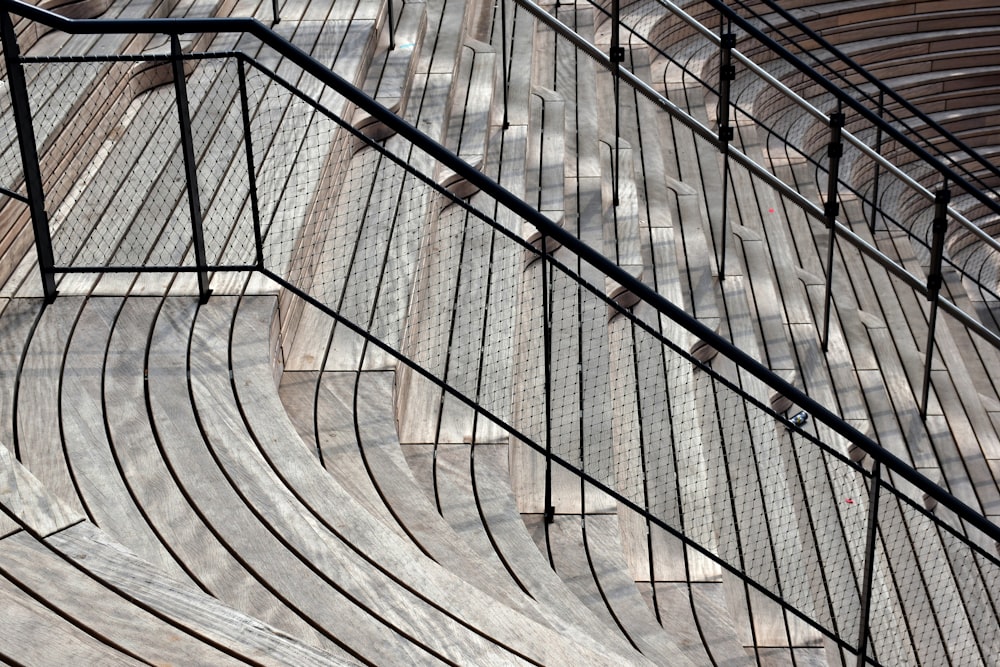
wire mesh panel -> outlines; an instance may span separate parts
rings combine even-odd
[[[197,176],[202,217],[206,258],[210,265],[252,265],[256,255],[256,243],[250,193],[252,183],[245,142],[248,130],[244,126],[244,115],[251,109],[241,96],[240,73],[241,62],[235,58],[195,60],[196,70],[188,79],[188,95],[201,102],[191,107],[192,140],[197,163]],[[180,237],[191,239],[189,233]]]
[[[315,105],[262,69],[252,68],[247,72],[247,89],[253,92],[251,130],[253,141],[253,161],[257,171],[258,197],[262,232],[269,246],[267,267],[282,274],[289,270],[293,256],[296,252],[297,236],[304,221],[308,220],[305,229],[308,236],[301,239],[302,247],[313,246],[330,225],[325,219],[324,209],[333,199],[329,184],[337,182],[340,167],[337,130],[340,126],[329,114],[319,111]]]
[[[886,490],[873,508],[873,473],[846,458],[848,442],[820,423],[802,428],[768,406],[773,388],[722,355],[708,365],[687,354],[691,335],[645,304],[629,312],[608,296],[605,274],[543,236],[528,242],[535,229],[482,192],[466,201],[456,199],[412,166],[434,164],[399,136],[380,146],[355,133],[337,116],[277,88],[265,94],[254,127],[254,159],[261,195],[265,265],[281,280],[310,297],[339,321],[326,324],[326,367],[357,366],[361,348],[373,342],[405,361],[397,379],[401,442],[451,442],[503,437],[500,427],[537,450],[551,455],[733,571],[751,613],[777,601],[852,652],[870,617],[870,659],[882,664],[939,659],[961,627],[934,620],[921,624],[909,618],[963,611],[968,594],[946,576],[940,535],[930,531],[916,544],[911,527],[928,518]],[[296,164],[262,145],[322,143],[327,167],[304,175],[308,196],[285,198],[280,192],[296,175]],[[984,634],[965,622],[965,635]],[[869,540],[874,515],[879,539]],[[933,594],[927,582],[949,592]]]
[[[0,187],[12,192],[25,195],[24,189],[21,158],[18,142],[10,89],[4,85],[4,90],[0,91]],[[6,62],[2,44],[0,44],[0,80],[7,81]]]
[[[250,263],[259,251],[264,270],[332,316],[298,322],[298,335],[323,341],[322,368],[360,368],[367,346],[379,346],[381,367],[398,368],[399,440],[438,443],[512,438],[558,462],[650,524],[657,524],[723,567],[730,587],[757,627],[754,610],[780,604],[779,613],[801,617],[831,640],[880,664],[980,664],[999,654],[997,608],[1000,561],[975,545],[983,539],[953,516],[928,514],[897,489],[893,476],[850,461],[842,422],[793,423],[787,412],[769,407],[779,381],[646,291],[648,303],[627,299],[645,288],[582,249],[559,248],[555,226],[522,209],[496,188],[461,200],[431,178],[445,167],[398,135],[381,144],[369,140],[343,119],[354,110],[336,95],[317,94],[325,106],[257,64],[200,58],[186,63],[191,135],[209,264]],[[174,86],[159,85],[127,95],[109,125],[106,108],[79,100],[132,91],[127,82],[141,63],[143,81],[170,81],[165,59],[31,63],[46,182],[58,183],[64,167],[72,187],[54,188],[53,226],[57,268],[191,267],[191,224],[179,109]],[[759,326],[749,312],[728,314],[734,340],[750,340]],[[688,351],[709,342],[725,351],[709,361]]]
[[[186,192],[175,95],[172,87],[165,86],[131,97],[128,82],[134,67],[167,67],[164,63],[96,62],[73,63],[43,62],[31,65],[37,85],[32,94],[45,97],[45,104],[36,112],[37,122],[53,139],[46,141],[41,160],[43,180],[51,185],[47,189],[47,203],[52,210],[53,246],[56,267],[91,268],[129,266],[171,266],[177,264],[177,252],[161,243],[160,239],[176,238],[177,217],[174,212],[184,204]],[[125,99],[125,109],[111,109],[93,100],[113,92],[113,100]],[[93,82],[109,80],[113,70],[125,81],[113,91]],[[71,188],[59,186],[62,178],[70,179]]]

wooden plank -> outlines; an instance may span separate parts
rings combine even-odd
[[[0,541],[4,574],[63,614],[88,628],[91,632],[132,655],[148,660],[188,664],[239,664],[233,658],[155,616],[100,582],[83,575],[73,566],[23,531]]]
[[[566,150],[568,155],[577,157],[566,162],[566,178],[600,177],[600,159],[598,151],[598,142],[600,135],[597,113],[596,66],[590,58],[580,54],[575,46],[564,40],[556,40],[555,49],[552,60],[555,64],[555,82],[551,87],[563,95],[568,108],[578,109],[578,114],[567,114],[566,139]],[[585,39],[593,39],[593,14],[588,9],[579,9],[574,5],[555,7],[555,17],[571,27]]]
[[[0,605],[4,610],[5,631],[0,638],[0,653],[5,659],[23,664],[143,664],[139,660],[124,653],[59,616],[41,602],[33,598],[6,578],[0,577]]]
[[[579,601],[552,570],[534,543],[516,506],[506,475],[507,461],[506,447],[499,445],[477,445],[473,447],[465,445],[445,445],[437,450],[437,480],[442,513],[452,526],[469,542],[483,561],[501,563],[508,573],[508,582],[516,581],[539,605],[540,611],[556,629],[583,645],[615,653],[625,658],[632,655],[632,648],[620,639],[604,636],[604,628],[590,612],[580,605]],[[540,517],[534,516],[529,519],[534,525]]]
[[[198,585],[229,606],[269,624],[310,645],[335,655],[342,654],[334,643],[321,637],[314,628],[290,609],[240,561],[238,556],[206,522],[177,478],[173,463],[162,448],[163,425],[155,423],[147,412],[146,345],[136,345],[135,341],[147,341],[156,322],[161,300],[150,298],[128,299],[119,315],[110,343],[105,378],[107,404],[119,407],[107,414],[110,435],[123,472],[151,523]],[[191,318],[196,304],[192,298],[169,303],[172,321],[165,326],[177,326],[179,308]],[[180,326],[174,335],[185,336],[186,332]]]
[[[258,620],[225,606],[190,583],[178,581],[124,549],[91,524],[82,523],[49,538],[48,544],[86,573],[111,588],[123,592],[138,605],[151,609],[155,614],[205,643],[217,646],[242,660],[282,664],[350,664],[336,656],[317,650]]]
[[[551,219],[557,221],[561,218],[565,207],[564,200],[565,179],[563,175],[565,156],[565,104],[561,96],[553,91],[535,87],[530,96],[530,118],[526,157],[526,179],[527,201]]]
[[[737,666],[749,666],[755,663],[738,640],[735,629],[729,621],[721,583],[669,583],[655,583],[657,604],[660,610],[660,623],[687,658],[696,664],[709,662]],[[639,590],[650,605],[653,597],[651,585],[640,585]]]
[[[961,387],[955,387],[957,374],[943,371],[932,371],[932,381],[947,420],[948,432],[941,449],[955,447],[966,471],[966,475],[974,489],[978,507],[983,514],[1000,514],[1000,492],[986,462],[985,452],[981,443],[988,442],[985,429],[980,431],[977,424],[969,419],[962,405]],[[968,398],[974,399],[979,397],[974,395]]]
[[[373,516],[379,518],[388,528],[406,536],[379,495],[379,489],[373,485],[355,430],[368,423],[369,418],[379,419],[380,415],[375,411],[364,420],[355,417],[352,395],[348,390],[345,403],[337,389],[343,384],[353,390],[354,373],[325,373],[321,378],[319,372],[286,372],[282,374],[279,390],[280,399],[303,442],[317,459],[328,466],[327,470],[351,496]],[[368,411],[369,404],[359,400],[358,408]]]
[[[18,371],[29,344],[32,330],[41,313],[42,301],[38,299],[12,299],[7,304],[0,318],[0,372],[0,397],[0,443],[16,450],[15,425],[15,390],[18,380]]]
[[[601,150],[602,184],[602,194],[604,223],[604,239],[603,248],[605,255],[624,267],[642,267],[641,244],[639,233],[639,217],[632,149],[628,143],[621,140],[618,152],[618,167],[620,171],[618,179],[618,206],[614,205],[613,191],[614,179],[613,143],[604,146],[605,150]]]
[[[763,363],[774,372],[784,375],[790,374],[796,371],[792,346],[786,335],[787,318],[782,308],[782,301],[780,293],[771,274],[771,264],[762,236],[748,228],[738,228],[734,230],[737,251],[732,259],[742,255],[746,268],[746,275],[750,277],[746,294],[751,309],[755,314],[754,320],[759,338]]]
[[[301,500],[293,501],[271,464],[262,461],[263,452],[243,446],[238,450],[217,436],[210,440],[223,465],[243,488],[241,494],[271,526],[282,534],[288,546],[310,562],[328,583],[336,582],[358,600],[385,617],[386,621],[404,628],[446,655],[507,655],[501,647],[515,645],[542,660],[572,659],[571,654],[587,651],[563,642],[559,636],[488,597],[480,596],[432,562],[418,557],[390,535],[357,524],[365,518],[326,475],[323,488],[310,490],[296,485],[311,502],[296,509]],[[223,405],[219,391],[205,393],[198,384],[213,385],[213,376],[228,384],[228,378],[207,372],[213,366],[229,368],[219,361],[220,339],[206,334],[224,324],[225,304],[213,299],[219,310],[196,327],[193,338],[206,358],[191,362],[198,373],[193,378],[196,400],[201,410],[210,405],[222,415],[230,409]],[[268,417],[251,422],[256,442],[273,448],[294,439],[294,432],[278,403],[278,410]],[[485,628],[482,634],[470,634],[467,625],[455,625],[456,616],[435,611],[451,607],[475,627]],[[242,359],[243,348],[250,340],[242,340],[233,351],[233,360]],[[300,445],[289,452],[302,452],[312,464],[311,470],[320,470],[313,459]],[[242,415],[262,417],[268,411],[244,409]],[[280,470],[285,479],[299,471],[295,465]],[[269,460],[288,459],[272,449]],[[386,646],[375,651],[399,651],[399,647]],[[347,551],[342,545],[349,541],[353,547]],[[339,529],[333,532],[334,516]],[[296,598],[306,594],[299,588]],[[277,429],[285,436],[274,437]],[[265,485],[267,477],[274,481]],[[237,419],[235,414],[225,420]]]
[[[369,68],[364,88],[377,100],[396,114],[402,115],[405,111],[414,77],[414,70],[417,65],[427,26],[427,15],[425,2],[405,3],[396,22],[394,36],[396,47],[390,51],[385,45],[383,51]],[[365,112],[360,111],[355,114],[354,126],[365,131],[368,136],[380,140],[387,138],[392,132]]]
[[[20,460],[53,496],[60,499],[73,514],[81,515],[84,511],[73,475],[66,460],[58,416],[60,403],[59,392],[62,360],[74,322],[83,303],[82,298],[68,297],[48,305],[42,314],[27,349],[19,375],[17,414],[17,428]]]
[[[485,591],[503,591],[511,582],[498,567],[488,568],[452,530],[433,507],[430,500],[413,478],[396,438],[392,416],[391,373],[364,373],[360,381],[356,414],[353,396],[355,379],[353,373],[325,373],[319,390],[316,418],[320,425],[319,437],[328,471],[363,505],[389,528],[405,539],[411,539],[440,564],[454,572],[468,572],[467,581]],[[290,403],[297,398],[299,404],[306,404],[304,388],[308,394],[308,405],[312,405],[316,379],[307,387],[291,385],[287,372],[282,385],[282,399],[294,420],[296,408]],[[357,442],[355,434],[355,419],[363,440]],[[307,421],[312,429],[312,415]]]
[[[536,52],[534,45],[537,36],[534,17],[525,9],[515,3],[506,7],[509,34],[505,36],[494,28],[494,48],[499,55],[504,51],[496,42],[497,39],[508,38],[507,55],[508,59],[507,72],[507,118],[510,125],[522,125],[527,124],[529,101],[534,80],[533,74],[535,58],[527,56]]]
[[[467,39],[464,45],[458,71],[454,81],[444,144],[466,162],[478,169],[484,169],[493,127],[492,118],[497,56],[492,46],[475,40]],[[448,168],[442,168],[435,179],[459,198],[467,198],[479,189]]]
[[[43,486],[41,482],[14,458],[6,447],[0,444],[0,503],[3,507],[3,511],[0,515],[0,533],[7,534],[25,527],[39,535],[49,535],[85,518],[80,511],[67,505]]]
[[[115,318],[122,306],[123,298],[90,298],[82,311],[66,351],[62,379],[60,414],[67,456],[91,520],[102,527],[112,538],[128,545],[132,551],[177,579],[184,580],[187,576],[151,527],[136,503],[133,491],[122,474],[108,438],[104,409],[104,359]]]
[[[628,572],[628,568],[622,556],[615,515],[588,515],[583,518],[564,516],[548,527],[549,542],[556,570],[586,606],[603,618],[608,632],[613,633],[618,630],[647,658],[659,664],[692,664],[657,623]]]
[[[438,637],[462,634],[437,617],[421,602],[365,563],[290,491],[258,447],[258,441],[269,439],[258,424],[257,440],[251,438],[232,393],[228,366],[229,320],[236,300],[217,298],[199,309],[198,317],[193,323],[191,355],[191,397],[186,396],[185,365],[188,341],[154,336],[150,357],[150,375],[157,380],[151,394],[154,418],[164,424],[164,415],[172,415],[170,432],[161,434],[164,446],[184,485],[210,524],[258,576],[287,600],[287,604],[355,652],[378,662],[399,655],[423,660]],[[254,338],[248,332],[234,343],[234,363],[241,359]],[[444,632],[419,633],[413,626],[416,618]],[[284,431],[281,442],[294,442],[294,429]],[[469,645],[462,642],[444,650],[443,656]],[[256,416],[263,416],[258,407],[249,403],[245,409]],[[478,651],[491,652],[484,643],[471,640]],[[266,424],[274,430],[276,416],[271,413]],[[377,643],[371,639],[376,631],[383,638]],[[204,430],[198,428],[196,413]]]

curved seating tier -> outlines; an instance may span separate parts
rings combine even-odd
[[[217,273],[209,303],[198,305],[191,274],[62,276],[59,299],[43,308],[24,240],[0,249],[0,376],[0,594],[13,632],[0,637],[0,658],[18,662],[332,663],[763,664],[838,663],[837,646],[674,537],[558,468],[546,498],[544,459],[395,358],[261,276]],[[826,231],[737,166],[724,171],[715,149],[626,88],[616,109],[611,77],[514,6],[507,35],[490,3],[404,3],[395,50],[387,48],[387,4],[371,1],[283,5],[278,30],[343,73],[539,210],[723,334],[979,510],[1000,518],[1000,394],[989,372],[999,355],[953,327],[940,324],[928,417],[916,413],[927,306],[859,253],[837,245],[829,351],[820,350]],[[615,307],[587,298],[570,278],[556,274],[550,289],[566,310],[552,320],[553,380],[565,405],[598,418],[553,424],[556,453],[675,524],[682,509],[702,523],[686,526],[700,543],[735,562],[731,540],[779,542],[789,562],[753,562],[753,576],[772,577],[856,537],[837,515],[822,543],[804,527],[794,490],[795,443],[780,423],[744,423],[709,406],[710,380],[691,367],[639,375],[664,363],[622,310],[707,360],[715,353],[610,281],[602,286]],[[539,347],[541,263],[488,255],[467,210],[442,197],[409,197],[409,185],[378,174],[381,154],[344,134],[307,136],[305,121],[288,129],[299,160],[276,142],[257,157],[287,159],[283,190],[261,199],[282,272],[351,321],[393,322],[387,344],[456,385],[476,376],[475,360],[450,349],[457,324],[438,313],[481,309],[490,282],[465,267],[488,267],[516,277],[504,283],[501,371],[518,382],[507,419],[534,438],[544,385]],[[187,205],[179,188],[165,199],[147,187],[123,203],[101,178],[126,183],[131,172],[159,176],[181,159],[162,132],[148,148],[140,135],[175,112],[156,88],[101,107],[123,138],[113,158],[99,151],[86,171],[53,176],[50,185],[62,236],[88,238],[75,257],[98,262],[109,242],[124,259],[164,237],[176,263],[191,252],[175,233]],[[715,67],[717,53],[663,12],[636,1],[622,7],[671,58],[631,45],[627,66],[707,125],[715,121],[715,99],[694,79]],[[804,156],[823,147],[823,129],[797,115],[756,81],[737,81],[734,99],[775,126],[768,134],[737,112],[734,145],[819,201],[817,173]],[[967,59],[994,53],[939,42],[921,54],[900,26],[884,71],[976,147],[992,146],[988,111],[952,117],[968,99],[946,86],[926,86],[926,53],[964,85],[978,76]],[[762,515],[727,524],[728,508],[704,491],[723,482],[709,464],[733,431],[740,457],[761,457],[773,476],[746,495],[786,530],[775,535]],[[882,618],[940,633],[935,614],[965,613],[965,601],[947,572]],[[951,30],[951,21],[996,14],[972,1],[959,10],[897,16],[892,2],[835,10],[877,32],[897,24]],[[868,224],[860,201],[842,194],[844,223],[919,276],[926,258],[902,234]],[[483,212],[495,204],[362,114],[360,128]],[[235,108],[212,95],[219,73],[199,66],[191,75],[192,109],[206,128],[220,127]],[[549,3],[548,9],[590,41],[605,42],[611,26],[590,4]],[[818,26],[860,60],[876,63],[862,33],[841,29],[831,5],[811,8]],[[238,178],[237,158],[205,146],[199,176],[207,193]],[[722,359],[713,367],[782,414],[795,408]],[[903,662],[939,663],[942,658],[931,641],[891,648]],[[254,87],[254,118],[293,113]],[[236,258],[247,249],[227,231],[211,246],[218,257]],[[391,293],[372,314],[364,282],[377,275]],[[88,229],[119,214],[124,223],[113,238],[91,239]],[[501,222],[538,248],[543,241],[532,228],[493,210]],[[225,6],[225,13],[271,18],[269,4]],[[948,248],[967,263],[988,260],[955,237]],[[117,98],[96,71],[83,96]],[[921,202],[889,188],[900,216],[918,210]],[[892,552],[904,568],[925,555],[903,545]],[[59,112],[44,135],[72,141]],[[952,299],[970,299],[953,273],[944,284]],[[208,7],[191,3],[154,11],[201,13]],[[256,49],[252,43],[224,38],[217,48]],[[507,86],[506,125],[500,128],[500,85]],[[62,49],[59,38],[44,36],[34,49]],[[397,205],[359,211],[363,197]],[[302,203],[289,213],[276,205],[283,195]],[[911,516],[889,517],[921,537]],[[975,28],[959,36],[992,38],[992,28]],[[850,564],[832,563],[829,572],[851,577]],[[287,62],[268,62],[282,76],[293,76]],[[210,215],[228,199],[203,201]],[[291,81],[321,96],[307,77]],[[894,585],[879,568],[875,587]],[[73,132],[111,132],[86,123]],[[347,242],[362,249],[342,262]],[[692,4],[715,30],[712,13]]]

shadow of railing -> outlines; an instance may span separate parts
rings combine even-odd
[[[50,264],[40,251],[41,272],[54,299],[57,273],[163,271],[196,273],[205,300],[215,271],[257,271],[396,360],[414,388],[435,393],[474,441],[487,429],[545,456],[547,498],[553,468],[561,468],[670,535],[678,547],[709,559],[739,582],[751,620],[762,606],[772,605],[823,633],[830,651],[864,664],[987,664],[1000,650],[998,527],[587,245],[258,22],[250,20],[69,21],[12,0],[3,0],[4,21],[10,12],[67,32],[163,33],[175,39],[173,53],[142,62],[170,64],[174,85],[150,91],[131,112],[126,135],[94,136],[114,164],[116,151],[135,141],[149,146],[157,180],[125,168],[115,184],[92,178],[114,206],[137,190],[156,216],[66,216],[55,229],[45,208],[73,204],[45,200],[50,156],[28,144],[43,111],[31,105],[34,86],[53,92],[52,108],[72,109],[77,94],[65,69],[88,63],[121,62],[120,56],[19,58],[9,32],[4,47],[9,72],[31,70],[9,78],[14,106],[21,105],[20,145],[13,147],[34,184],[8,205],[31,207],[40,244],[49,243]],[[176,47],[177,34],[229,31],[256,36],[272,61],[282,60],[283,77],[245,53],[183,54]],[[458,199],[428,176],[427,164],[444,166],[482,189],[468,200]],[[385,144],[372,142],[345,120],[356,106],[399,133]],[[91,153],[78,148],[58,154],[58,163]],[[317,94],[307,95],[292,80],[316,82]],[[24,192],[21,183],[10,182],[4,192]]]

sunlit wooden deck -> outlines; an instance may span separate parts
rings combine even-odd
[[[761,597],[750,599],[730,574],[567,473],[554,472],[552,525],[543,519],[543,460],[381,349],[260,275],[221,271],[211,276],[212,299],[200,306],[193,273],[69,273],[58,276],[59,298],[44,306],[26,214],[0,201],[0,601],[13,630],[0,637],[0,659],[46,664],[124,662],[324,664],[355,663],[715,664],[840,664],[822,636]],[[917,409],[928,307],[860,253],[838,246],[829,352],[820,350],[826,230],[737,168],[732,171],[726,267],[718,264],[723,173],[715,150],[633,93],[614,108],[610,76],[510,4],[507,128],[503,127],[500,16],[493,4],[430,0],[395,5],[402,43],[389,50],[384,0],[282,2],[276,32],[332,68],[771,368],[995,522],[1000,520],[1000,353],[945,320],[939,325],[928,416]],[[382,168],[384,157],[268,85],[252,90],[254,122],[286,118],[288,133],[259,150],[261,161],[282,159],[284,181],[260,203],[282,272],[299,276],[304,290],[362,325],[383,326],[397,350],[456,382],[475,376],[478,359],[450,355],[451,337],[476,338],[482,330],[436,317],[445,310],[475,312],[496,295],[474,268],[486,265],[504,276],[498,319],[512,328],[493,353],[516,385],[510,420],[528,425],[543,400],[538,349],[522,344],[541,314],[540,264],[525,264],[523,255],[499,256],[469,228],[469,212]],[[69,108],[53,112],[40,136],[57,251],[78,262],[190,264],[178,147],[166,121],[177,118],[164,87],[131,87],[124,71],[116,87],[83,86],[93,123],[73,125]],[[691,504],[713,507],[694,490],[712,482],[706,461],[719,447],[695,369],[656,379],[673,404],[641,403],[642,424],[629,422],[638,370],[657,367],[657,352],[637,338],[633,326],[559,277],[552,284],[567,312],[553,321],[554,381],[564,400],[608,419],[558,424],[554,440],[591,449],[558,452],[600,480],[617,480],[631,497],[653,492],[659,461],[628,479],[615,461],[666,432],[699,433],[684,445]],[[395,152],[408,152],[408,144],[251,40],[219,35],[185,44],[191,50],[243,50]],[[627,55],[630,68],[706,124],[714,120],[714,103],[679,65],[636,45]],[[820,199],[814,172],[780,138],[737,116],[735,146]],[[107,16],[250,16],[271,24],[271,2],[110,3]],[[244,154],[207,140],[199,156],[206,219],[232,204],[224,189],[245,172]],[[193,112],[211,137],[239,109],[215,93],[224,75],[200,66],[188,82]],[[51,35],[33,38],[28,55],[161,52],[165,44]],[[926,260],[902,234],[870,228],[858,201],[843,197],[844,224],[919,274]],[[248,260],[249,201],[208,243],[214,257],[237,263]],[[589,2],[541,3],[586,39],[603,40],[602,19]],[[583,276],[691,350],[699,343],[601,276]],[[485,210],[492,204],[465,182],[416,153],[411,160],[442,186]],[[696,72],[711,56],[661,25],[652,30]],[[784,480],[752,492],[778,516],[795,514]],[[89,150],[86,167],[59,172],[55,167],[78,144]],[[733,93],[748,108],[770,104],[749,85]],[[374,283],[393,296],[373,311],[363,285]],[[971,299],[953,274],[944,287],[955,301]],[[949,593],[913,602],[929,615]],[[469,267],[471,276],[433,271],[437,263]],[[750,381],[762,403],[781,404]],[[502,220],[533,244],[532,231]],[[611,176],[620,163],[616,206]],[[788,554],[807,548],[789,537]],[[90,147],[87,133],[110,137]]]

